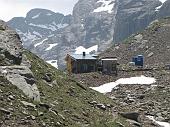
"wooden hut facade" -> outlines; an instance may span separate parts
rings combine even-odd
[[[70,73],[84,73],[93,72],[97,71],[97,59],[94,57],[88,54],[82,53],[84,54],[67,54],[66,59],[65,59],[67,63],[67,71]]]
[[[113,74],[117,75],[117,58],[112,57],[114,58],[109,57],[109,58],[106,57],[101,59],[102,65],[102,72],[106,74]]]

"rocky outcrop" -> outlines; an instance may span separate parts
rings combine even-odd
[[[5,76],[10,83],[16,86],[21,90],[22,90],[24,94],[36,101],[40,101],[40,96],[39,91],[36,85],[36,82],[32,72],[31,71],[27,66],[2,66],[4,67],[0,67],[0,71],[3,75],[4,76]]]
[[[19,65],[21,63],[22,57],[22,45],[18,34],[7,26],[5,22],[1,21],[0,22],[0,65],[11,65],[15,64]]]
[[[28,61],[25,57],[23,59],[22,54],[22,43],[21,43],[19,35],[14,31],[10,28],[9,28],[5,22],[1,21],[0,22],[0,66],[0,75],[4,76],[10,83],[16,86],[21,90],[22,90],[24,94],[33,99],[33,100],[40,101],[40,97],[38,89],[36,85],[36,82],[34,77],[33,74],[29,68],[31,66],[24,66]],[[23,66],[22,67],[21,64],[22,63]]]

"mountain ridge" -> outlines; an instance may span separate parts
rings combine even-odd
[[[73,14],[68,16],[63,17],[66,21],[61,24],[61,15],[55,16],[51,19],[48,20],[48,16],[46,14],[46,18],[38,17],[34,19],[28,17],[28,21],[32,21],[28,25],[28,27],[18,28],[16,27],[21,26],[26,26],[21,23],[18,23],[22,25],[15,25],[15,21],[12,20],[8,22],[10,26],[17,30],[24,42],[24,47],[30,50],[42,58],[47,61],[52,60],[58,61],[59,68],[64,68],[65,62],[64,57],[68,53],[73,53],[77,47],[82,46],[86,48],[96,45],[99,47],[98,51],[103,51],[109,47],[114,42],[119,42],[132,34],[142,30],[151,22],[155,20],[169,15],[169,9],[170,4],[169,0],[162,2],[158,0],[142,0],[138,1],[128,0],[125,1],[121,0],[108,0],[110,1],[102,0],[79,0],[73,9]],[[57,43],[58,45],[53,47],[50,51],[46,51],[46,48],[48,48],[49,44],[54,44]],[[47,41],[36,47],[34,45],[41,42],[47,38]],[[41,23],[43,20],[43,24],[37,24],[34,22],[39,22],[40,19]],[[36,13],[33,17],[37,16],[40,13]],[[59,20],[60,22],[56,22]]]

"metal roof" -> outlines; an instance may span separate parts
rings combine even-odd
[[[86,54],[84,57],[83,54],[70,54],[71,57],[77,60],[84,60],[82,59],[89,60],[96,60],[96,58],[89,54]]]
[[[117,61],[119,59],[115,58],[105,58],[100,60],[104,61]]]

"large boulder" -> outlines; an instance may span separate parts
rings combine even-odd
[[[16,86],[21,90],[22,90],[24,94],[28,96],[30,98],[36,101],[40,101],[40,96],[39,91],[37,87],[35,79],[33,75],[33,74],[29,68],[30,67],[24,66],[20,66],[14,65],[16,66],[0,66],[0,73],[4,76],[5,76],[8,81],[12,84]]]

